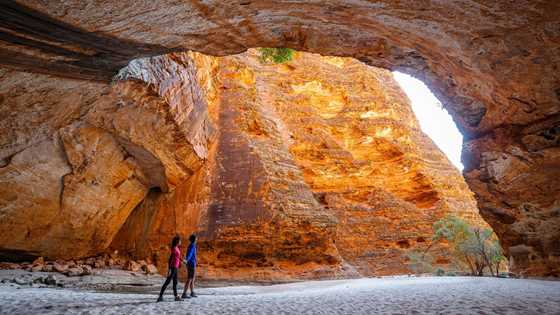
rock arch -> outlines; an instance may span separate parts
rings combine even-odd
[[[354,57],[368,64],[409,73],[421,78],[430,86],[453,116],[466,138],[464,146],[465,178],[476,195],[481,213],[497,232],[513,260],[513,266],[518,270],[537,275],[558,274],[559,263],[560,219],[559,209],[560,141],[560,80],[558,68],[560,63],[560,3],[551,0],[506,2],[465,0],[453,2],[419,1],[404,2],[392,1],[303,1],[163,1],[158,3],[129,1],[102,1],[86,3],[76,0],[52,3],[23,0],[16,2],[2,2],[0,14],[1,39],[0,62],[4,68],[49,74],[58,77],[108,82],[117,71],[133,58],[185,50],[194,50],[213,55],[226,55],[241,52],[250,47],[287,47],[329,55]],[[15,134],[2,139],[2,165],[13,154],[21,135]],[[4,71],[3,83],[11,80],[9,71]],[[2,106],[3,111],[19,110]]]

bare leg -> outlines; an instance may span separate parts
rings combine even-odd
[[[189,287],[189,285],[190,279],[186,279],[188,280],[186,281],[182,295],[182,296],[186,296],[187,295],[187,291]]]
[[[195,277],[194,275],[193,279],[190,279],[190,286],[191,294],[194,293],[194,284],[196,275]]]

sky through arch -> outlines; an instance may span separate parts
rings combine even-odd
[[[423,82],[406,74],[398,72],[393,72],[393,76],[407,95],[411,102],[412,108],[420,124],[422,131],[428,135],[444,153],[452,163],[456,167],[462,172],[464,166],[461,162],[461,153],[463,137],[449,113],[442,107],[441,102],[437,99]]]

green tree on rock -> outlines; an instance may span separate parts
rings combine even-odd
[[[262,63],[267,63],[272,62],[276,64],[281,64],[293,60],[294,50],[290,48],[259,48],[258,50],[260,55],[259,58]]]

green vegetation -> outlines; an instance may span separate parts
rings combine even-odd
[[[429,254],[425,252],[421,253],[416,251],[412,251],[407,254],[409,261],[409,266],[414,272],[418,274],[425,273],[431,273],[433,270],[433,257]]]
[[[294,54],[294,50],[290,48],[259,48],[258,50],[260,54],[259,58],[262,63],[272,62],[276,64],[281,64],[292,60]]]
[[[438,267],[433,273],[435,276],[444,276],[446,272],[445,271],[443,268]]]
[[[432,238],[430,246],[422,253],[414,252],[408,254],[410,268],[416,272],[433,272],[432,260],[427,252],[435,243],[446,240],[449,245],[453,258],[453,263],[458,271],[468,272],[472,275],[482,276],[486,268],[490,274],[497,276],[499,275],[500,266],[505,259],[503,252],[492,230],[472,226],[462,219],[454,216],[448,216],[438,221],[433,224],[434,235]],[[437,269],[434,273],[438,275],[443,275],[446,271]]]

